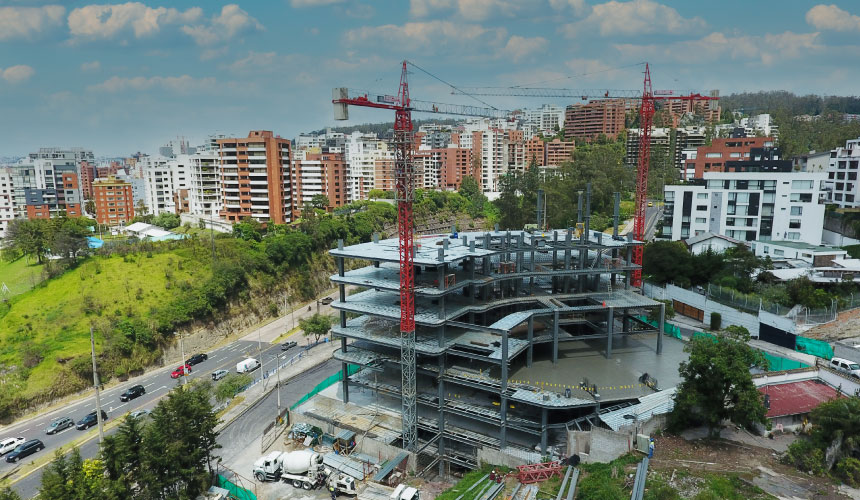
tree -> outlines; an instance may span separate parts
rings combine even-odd
[[[320,338],[328,333],[332,325],[332,317],[327,315],[323,315],[318,313],[307,319],[301,319],[299,323],[301,328],[306,336],[311,335],[315,335],[315,342],[319,342]]]
[[[261,224],[257,220],[250,217],[246,217],[240,222],[233,225],[233,236],[236,238],[248,241],[261,241],[263,232]]]
[[[179,227],[181,223],[181,220],[179,216],[175,214],[167,212],[162,212],[154,217],[152,220],[152,224],[153,224],[167,230],[173,229]]]
[[[53,234],[53,227],[49,219],[35,219],[31,220],[17,219],[13,219],[9,224],[6,231],[6,240],[9,247],[29,256],[35,257],[40,264],[48,251]]]
[[[70,260],[73,264],[77,262],[78,254],[85,253],[88,249],[88,243],[86,238],[89,232],[83,226],[72,219],[58,219],[58,226],[53,232],[51,240],[51,252],[55,255]]]
[[[86,213],[89,214],[95,214],[95,203],[93,198],[87,198],[85,201],[84,208]]]
[[[643,272],[649,279],[661,284],[673,282],[677,285],[683,287],[690,287],[690,279],[692,258],[684,243],[679,241],[657,241],[646,245],[643,258]]]
[[[693,338],[684,349],[690,354],[689,359],[681,364],[679,370],[682,380],[677,389],[674,408],[670,416],[670,427],[677,430],[704,423],[708,426],[710,437],[719,437],[722,421],[727,419],[739,426],[750,427],[756,423],[764,424],[766,412],[761,396],[752,380],[750,368],[754,367],[767,368],[767,362],[762,353],[748,346],[749,334],[744,327],[735,327],[719,334],[715,337],[702,335]]]
[[[0,490],[0,500],[22,500],[20,496],[12,489],[8,487]]]
[[[315,209],[322,210],[326,210],[330,203],[328,197],[322,194],[314,194],[311,199],[311,204]]]
[[[232,398],[243,388],[252,382],[252,378],[247,374],[237,374],[231,373],[224,378],[214,389],[214,396],[219,403]]]
[[[842,444],[839,455],[848,457],[855,456],[860,450],[860,398],[856,397],[839,398],[822,404],[813,410],[810,416],[810,420],[814,426],[812,436],[814,441],[822,447],[827,447],[835,440],[839,440]]]

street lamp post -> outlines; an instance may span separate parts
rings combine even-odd
[[[277,392],[277,410],[276,419],[280,417],[281,411],[280,382],[281,384],[280,377],[280,358],[282,353],[277,353],[276,356],[276,368],[275,368],[277,379],[276,394]]]
[[[93,327],[90,328],[92,362],[93,370],[93,381],[95,390],[97,423],[99,432],[99,442],[102,443],[104,438],[103,427],[102,409],[100,401],[99,383],[94,346],[94,340]]]
[[[184,354],[184,348],[181,334],[181,330],[179,333],[178,331],[179,337],[180,348],[181,354],[182,374],[183,384],[187,385],[187,369]]]

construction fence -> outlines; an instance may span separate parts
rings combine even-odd
[[[801,368],[808,368],[809,365],[796,360],[775,355],[765,351],[761,351],[768,363],[768,372],[772,372],[796,369]],[[703,332],[695,332],[692,338],[707,338],[716,342],[717,338],[715,335]],[[816,345],[815,349],[820,349],[820,346]],[[809,341],[814,339],[805,339]],[[798,336],[798,339],[803,338]]]
[[[675,338],[681,340],[681,332],[679,327],[664,320],[664,334]],[[650,325],[655,328],[658,328],[659,326],[658,322],[653,321],[649,320],[646,316],[638,316],[637,318],[642,321]]]
[[[337,371],[337,372],[323,380],[309,392],[290,407],[291,410],[296,408],[308,400],[315,395],[343,379],[343,375],[342,371]],[[350,376],[356,373],[362,368],[359,365],[347,364],[347,375]]]
[[[231,498],[238,500],[257,500],[257,496],[252,492],[234,483],[219,473],[217,477],[218,486],[229,491]]]

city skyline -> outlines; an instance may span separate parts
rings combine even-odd
[[[182,135],[197,143],[210,133],[243,134],[252,129],[267,129],[289,139],[308,131],[336,125],[331,113],[331,87],[343,86],[395,93],[400,59],[409,59],[446,81],[459,85],[526,85],[555,87],[638,89],[641,85],[642,60],[651,62],[655,88],[705,91],[716,88],[724,95],[737,91],[786,90],[798,93],[851,94],[860,71],[843,63],[860,49],[855,37],[860,28],[860,9],[849,2],[818,4],[806,2],[722,2],[719,9],[702,9],[699,5],[677,1],[587,2],[583,0],[415,0],[408,2],[363,2],[355,0],[289,0],[250,3],[144,2],[107,5],[0,0],[0,88],[6,97],[1,105],[5,143],[1,156],[24,155],[45,146],[84,146],[100,156],[123,156],[138,150],[152,152],[167,140]],[[476,103],[463,96],[451,96],[449,87],[416,70],[411,76],[413,97],[441,102]],[[545,101],[525,98],[485,98],[499,108],[537,107]],[[389,121],[387,113],[357,110],[348,124]]]

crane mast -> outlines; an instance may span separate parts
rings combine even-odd
[[[645,235],[645,224],[647,197],[648,174],[650,167],[651,139],[652,127],[655,108],[651,82],[649,65],[646,63],[645,73],[640,108],[640,126],[638,159],[637,178],[635,197],[634,238],[639,241],[644,241]],[[644,252],[643,245],[636,245],[633,249],[633,259],[635,264],[642,265]],[[641,266],[634,271],[633,280],[633,286],[641,286],[642,276]]]

